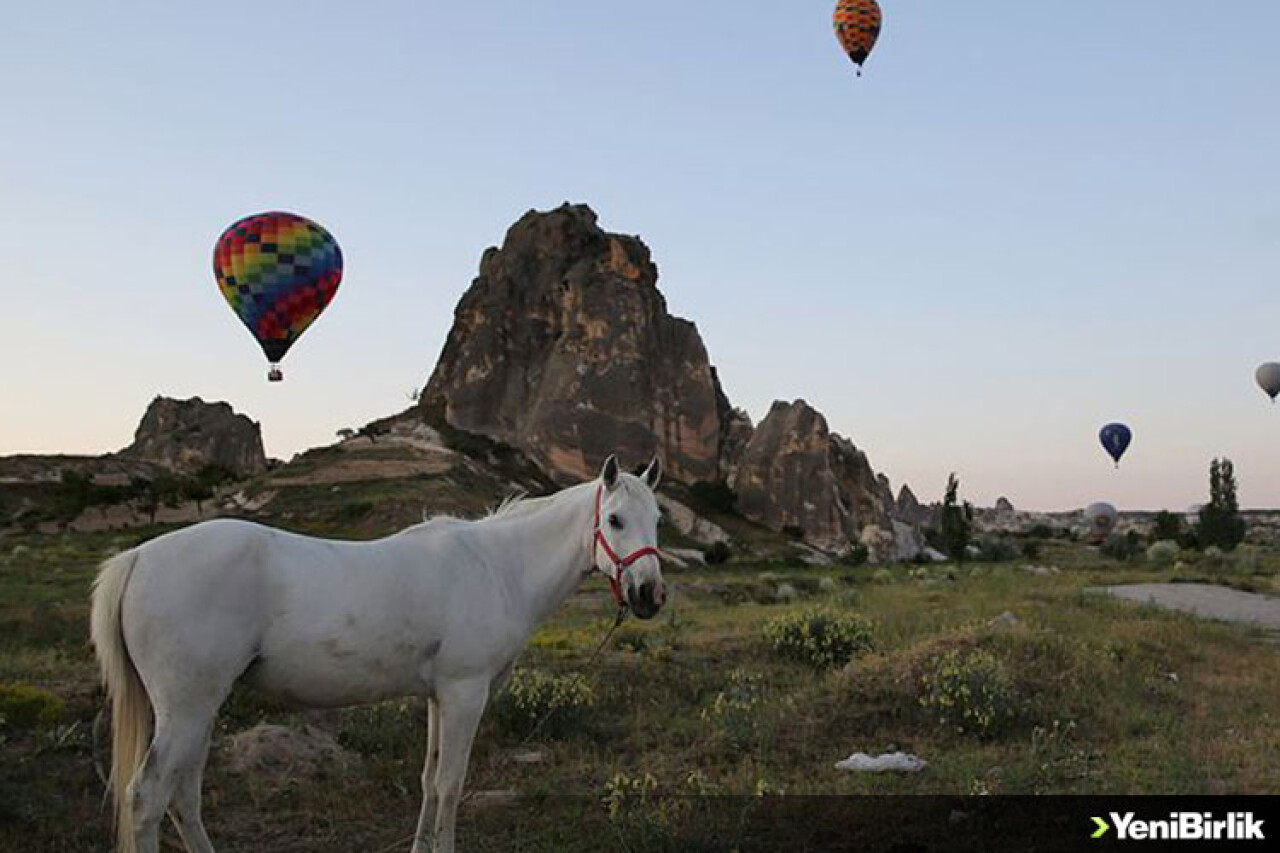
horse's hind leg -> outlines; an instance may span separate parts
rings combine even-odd
[[[423,799],[411,853],[426,853],[433,849],[431,834],[437,806],[435,775],[439,759],[440,723],[439,705],[435,697],[429,697],[427,701],[428,719],[427,745],[422,776]]]
[[[169,814],[190,853],[214,853],[214,849],[203,825],[201,817],[201,799],[202,779],[210,736],[210,728],[206,727],[198,759],[178,775]]]
[[[135,842],[138,853],[159,853],[159,824],[173,800],[175,817],[188,849],[194,853],[212,853],[212,847],[200,824],[198,803],[200,774],[206,757],[213,714],[187,715],[156,710],[156,730],[142,766],[128,788],[135,829]],[[193,795],[196,800],[194,814],[191,809]]]

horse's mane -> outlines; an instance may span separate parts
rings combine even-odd
[[[446,513],[429,516],[424,515],[423,520],[404,529],[401,533],[415,532],[442,523],[454,523],[473,524],[527,515],[541,510],[549,506],[552,500],[563,493],[563,491],[537,497],[529,497],[526,491],[520,490],[508,495],[493,509],[476,518],[464,518]]]

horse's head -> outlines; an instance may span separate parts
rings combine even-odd
[[[626,604],[640,619],[650,619],[660,610],[666,598],[657,545],[657,528],[660,514],[654,491],[661,476],[661,466],[656,456],[640,477],[620,472],[616,457],[610,456],[603,465],[595,493],[595,526],[592,542],[594,567],[609,577],[619,604]]]

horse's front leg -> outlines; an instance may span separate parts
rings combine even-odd
[[[490,679],[485,678],[452,684],[438,691],[440,746],[435,784],[438,801],[434,831],[435,853],[455,853],[456,815],[475,734],[489,694]]]
[[[437,700],[432,696],[427,699],[428,723],[426,755],[421,780],[422,784],[423,798],[412,850],[412,853],[429,853],[433,847],[431,836],[438,801],[436,793],[435,776],[439,760],[440,727],[439,708]]]

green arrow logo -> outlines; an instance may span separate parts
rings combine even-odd
[[[1099,817],[1094,816],[1092,819],[1097,826],[1096,831],[1089,837],[1096,839],[1104,835],[1110,828],[1109,824],[1106,821]]]

